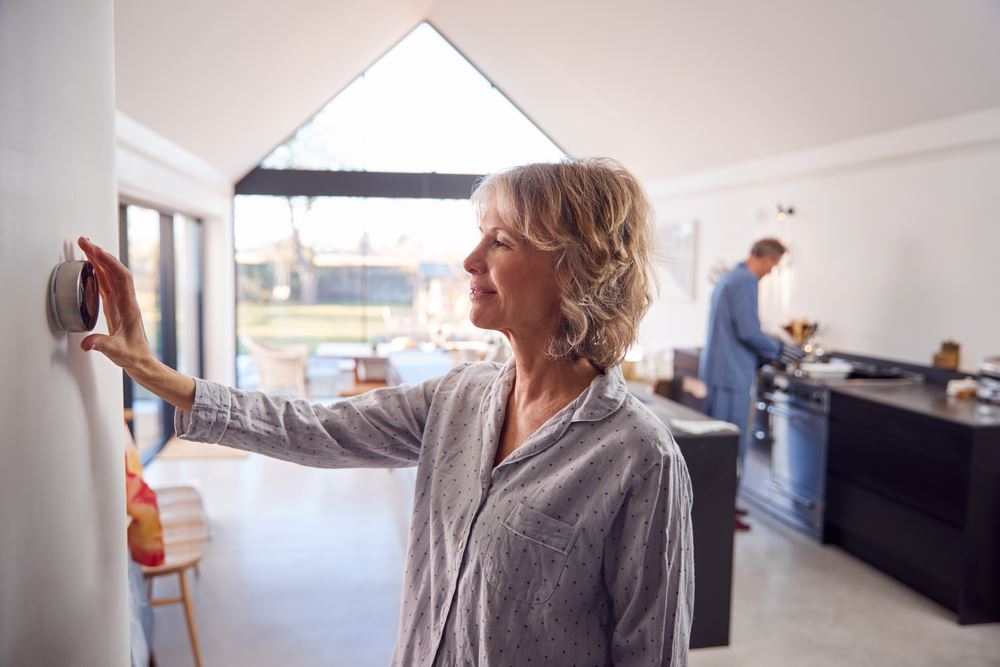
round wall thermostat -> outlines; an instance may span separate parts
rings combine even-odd
[[[80,332],[91,331],[96,325],[100,308],[100,301],[97,276],[92,265],[86,261],[67,261],[56,266],[51,275],[50,282],[50,306],[54,320],[62,330],[70,332]]]

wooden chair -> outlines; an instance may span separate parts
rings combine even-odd
[[[177,485],[154,489],[157,497],[164,538],[165,561],[162,565],[141,567],[147,583],[150,603],[153,607],[174,604],[183,604],[195,665],[201,667],[202,663],[192,601],[187,574],[190,569],[197,571],[208,537],[207,523],[202,498],[197,488],[189,485]],[[180,597],[154,598],[153,583],[155,578],[173,574],[179,577]]]
[[[388,385],[388,360],[384,357],[370,356],[355,357],[354,374],[354,384],[341,390],[338,394],[342,397],[352,397]]]
[[[307,373],[309,357],[309,349],[307,345],[278,346],[250,337],[241,337],[241,341],[252,357],[257,367],[260,380],[259,389],[264,392],[291,391],[297,398],[308,398],[308,386]]]

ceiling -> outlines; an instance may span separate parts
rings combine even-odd
[[[646,180],[661,180],[719,166],[776,155],[975,110],[1000,106],[1000,3],[995,0],[887,0],[832,3],[818,0],[768,0],[752,3],[735,0],[624,0],[614,3],[580,0],[483,2],[479,0],[309,0],[271,1],[119,0],[115,3],[117,97],[119,110],[237,180],[422,20],[428,20],[560,146],[575,155],[609,155],[620,159]]]

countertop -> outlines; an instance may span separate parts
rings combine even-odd
[[[960,399],[947,396],[942,386],[930,384],[916,385],[877,385],[837,386],[831,387],[833,392],[855,397],[881,404],[952,422],[968,428],[1000,428],[1000,405],[989,404],[975,399]]]
[[[690,433],[675,425],[674,420],[684,420],[704,422],[712,420],[712,418],[696,410],[687,407],[654,393],[647,385],[629,381],[628,386],[631,393],[642,402],[659,418],[668,426],[675,437],[694,438],[704,437],[733,436],[738,435],[734,425],[732,430],[719,430],[706,433]]]

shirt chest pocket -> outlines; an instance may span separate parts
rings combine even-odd
[[[543,603],[553,595],[566,566],[568,557],[580,530],[569,524],[536,511],[521,503],[516,503],[508,515],[498,523],[493,532],[484,561],[484,572],[487,582],[506,597],[534,604]]]

